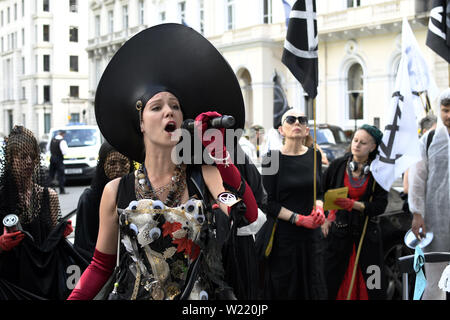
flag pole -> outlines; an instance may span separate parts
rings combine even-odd
[[[317,156],[316,143],[317,139],[316,128],[316,98],[313,98],[313,109],[314,129],[313,127],[314,133],[313,145],[314,155],[314,161],[313,180],[313,209],[317,208],[316,207],[316,196],[317,198],[316,186],[317,184],[316,179],[317,173],[316,175],[317,167],[317,159],[316,161]]]

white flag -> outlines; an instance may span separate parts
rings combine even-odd
[[[423,102],[420,97],[416,93],[427,92],[432,102],[438,97],[439,91],[433,77],[431,75],[426,61],[420,50],[420,48],[414,35],[406,18],[403,18],[402,29],[402,54],[406,54],[408,62],[408,71],[411,90],[414,93],[412,97],[414,105],[416,109],[416,114],[419,119],[424,115],[424,105],[426,102],[424,98]]]
[[[396,79],[395,91],[391,99],[389,120],[388,124],[385,128],[382,141],[378,149],[379,153],[371,165],[371,171],[376,181],[388,192],[392,184],[402,173],[412,165],[421,159],[419,148],[419,142],[416,118],[412,98],[408,68],[408,56],[403,51]]]

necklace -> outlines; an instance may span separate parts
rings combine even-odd
[[[352,172],[349,165],[347,165],[347,171],[350,185],[354,188],[359,188],[363,186],[367,179],[368,175],[364,174],[364,172],[361,172],[360,176],[355,178],[354,176],[353,178]]]
[[[178,206],[181,202],[181,199],[184,193],[186,186],[186,165],[177,165],[174,170],[174,173],[169,183],[165,185],[161,186],[157,188],[153,188],[148,177],[147,171],[144,164],[140,164],[142,165],[135,171],[135,191],[137,200],[144,199],[149,199],[160,200],[160,197],[165,191],[170,190],[165,201],[165,205],[172,207]]]

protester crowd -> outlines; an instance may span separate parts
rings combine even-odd
[[[106,69],[97,89],[96,110],[97,122],[106,140],[100,151],[95,178],[79,199],[74,246],[66,238],[73,230],[70,223],[61,218],[57,193],[47,185],[48,179],[42,176],[37,140],[28,129],[16,126],[5,140],[0,181],[0,217],[4,224],[0,237],[0,299],[52,299],[65,300],[118,299],[175,300],[179,299],[242,300],[381,300],[386,299],[387,282],[383,262],[381,231],[377,218],[384,213],[388,203],[388,192],[379,185],[370,170],[384,135],[376,126],[364,124],[354,132],[347,154],[330,162],[326,170],[322,170],[323,154],[310,139],[307,116],[293,109],[287,110],[279,120],[277,132],[281,143],[263,152],[256,148],[262,164],[260,173],[250,159],[255,154],[242,156],[242,147],[226,142],[224,127],[216,127],[218,135],[208,133],[214,119],[229,113],[240,122],[235,125],[243,127],[243,105],[240,88],[226,61],[206,39],[176,24],[147,29],[121,48]],[[412,230],[418,239],[428,230],[434,231],[434,241],[424,250],[450,252],[450,186],[449,182],[450,124],[450,88],[440,96],[436,128],[426,132],[420,139],[422,160],[410,168],[407,177],[409,214],[413,215]],[[191,136],[200,141],[209,161],[200,165],[189,163],[175,163],[172,151],[180,141],[173,136],[187,119],[194,119]],[[423,299],[445,299],[445,293],[436,286],[446,264],[425,266],[428,283]],[[324,210],[326,192],[344,187],[347,193],[334,199],[329,210]],[[52,162],[51,175],[62,168],[61,136],[53,143],[60,156]],[[164,53],[170,51],[185,68],[186,74],[197,73],[197,78],[184,77]],[[197,49],[177,52],[172,49],[187,40]],[[432,127],[433,118],[429,116],[421,122],[422,132]],[[195,89],[206,83],[209,88],[199,96]],[[153,46],[145,39],[156,39],[158,46]],[[61,179],[60,192],[65,194],[64,183]],[[204,59],[197,59],[198,52],[204,53]],[[125,107],[131,100],[134,108]],[[70,273],[70,266],[78,268]]]

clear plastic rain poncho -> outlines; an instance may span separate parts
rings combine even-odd
[[[423,250],[429,252],[450,252],[450,164],[449,160],[450,156],[450,140],[449,133],[446,126],[441,119],[440,106],[441,102],[445,99],[450,99],[450,89],[446,89],[441,95],[439,102],[439,109],[435,112],[438,117],[438,122],[433,139],[427,150],[427,143],[428,131],[420,140],[420,147],[422,158],[423,159],[410,168],[409,179],[409,191],[408,202],[411,213],[420,213],[424,218],[426,231],[434,233],[433,241]]]

